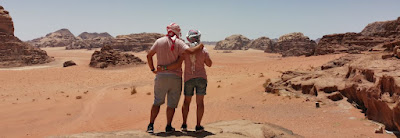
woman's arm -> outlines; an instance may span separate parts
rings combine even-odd
[[[205,64],[209,67],[213,66],[212,65],[212,61],[208,55],[205,60]]]

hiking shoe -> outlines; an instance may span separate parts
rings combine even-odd
[[[204,131],[204,127],[202,126],[196,126],[195,128],[196,132],[203,132]]]
[[[166,129],[166,133],[170,133],[175,132],[175,127],[174,129],[171,125],[167,125],[165,131]]]
[[[187,131],[187,124],[182,124],[181,129],[183,131]]]
[[[154,129],[153,124],[149,124],[147,128],[147,131],[145,132],[150,133],[154,133]]]

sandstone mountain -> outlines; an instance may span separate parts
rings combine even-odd
[[[135,65],[146,64],[141,59],[131,54],[119,52],[119,51],[113,49],[113,48],[109,46],[105,46],[101,48],[101,51],[95,51],[92,55],[91,59],[90,64],[91,67],[100,68],[114,67],[118,66],[131,65]]]
[[[377,22],[369,24],[363,29],[361,33],[351,33],[337,34],[325,35],[320,41],[317,46],[314,55],[321,55],[333,53],[359,53],[363,51],[367,50],[384,43],[393,41],[400,38],[400,17],[396,20],[380,22]]]
[[[246,37],[242,35],[236,34],[238,35],[232,35],[228,37],[221,41],[217,42],[215,47],[213,48],[216,50],[243,50],[247,49],[247,45],[252,41]]]
[[[247,46],[247,48],[250,48],[260,50],[264,50],[269,49],[274,46],[272,45],[274,44],[272,40],[270,38],[266,37],[261,37],[259,38],[258,38],[254,40],[251,41]]]
[[[116,132],[94,133],[87,133],[77,134],[66,136],[57,136],[53,138],[72,138],[95,137],[129,138],[127,137],[141,138],[169,137],[176,138],[174,137],[185,138],[201,137],[214,138],[250,138],[248,137],[255,138],[302,138],[302,136],[295,134],[289,130],[273,124],[254,123],[250,121],[244,120],[235,120],[233,121],[225,121],[209,124],[205,126],[206,131],[198,133],[193,131],[183,132],[178,131],[171,134],[166,134],[168,133],[163,132],[152,134],[147,133],[142,131],[124,131]]]
[[[398,38],[399,40],[400,36],[400,18],[399,16],[397,20],[385,21],[380,22],[376,22],[369,24],[362,30],[361,34],[365,36],[376,36],[381,37]]]
[[[78,34],[78,38],[82,39],[83,40],[89,40],[99,38],[113,38],[111,35],[106,32],[102,33],[92,33],[85,32],[81,33],[79,36]]]
[[[130,51],[137,52],[149,50],[150,48],[158,38],[160,38],[164,36],[163,34],[155,33],[140,33],[138,34],[122,35],[118,35],[111,45],[113,48],[125,51]]]
[[[51,33],[47,34],[46,36],[28,41],[28,43],[29,43],[36,47],[61,47],[70,45],[74,42],[78,40],[68,29],[61,29]]]
[[[15,67],[29,65],[47,63],[54,60],[47,55],[46,51],[41,50],[23,42],[14,36],[14,28],[12,19],[8,11],[4,10],[4,8],[0,5],[0,67]]]
[[[83,32],[78,36],[76,41],[72,42],[70,45],[66,46],[66,48],[67,50],[72,49],[85,49],[100,48],[107,45],[111,45],[114,39],[110,34],[106,33],[93,33]]]
[[[301,33],[300,32],[296,32],[294,33],[286,34],[282,36],[278,39],[277,43],[268,49],[265,50],[265,52],[274,53],[278,53],[282,54],[283,57],[292,56],[299,56],[304,55],[309,56],[314,54],[314,50],[316,46],[317,45],[315,41],[309,39],[309,37],[305,36]]]

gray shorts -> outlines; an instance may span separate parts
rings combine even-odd
[[[206,95],[207,81],[206,79],[199,77],[198,78],[194,78],[189,80],[185,82],[184,87],[184,95],[187,96],[193,96],[194,94],[194,89],[196,89],[196,95]]]
[[[177,108],[180,99],[182,88],[182,78],[174,74],[157,74],[155,79],[154,92],[154,105],[160,106],[161,105],[165,103],[165,98],[167,95],[167,106],[171,108]]]

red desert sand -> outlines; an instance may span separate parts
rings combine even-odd
[[[89,67],[90,58],[94,50],[66,50],[61,46],[60,48],[43,48],[49,55],[55,58],[54,62],[34,66],[0,69],[0,137],[41,137],[67,135],[88,132],[103,132],[129,130],[136,130],[145,131],[149,118],[150,110],[153,100],[153,87],[155,75],[151,72],[147,65],[100,69]],[[263,84],[267,78],[279,78],[282,71],[295,70],[307,70],[318,67],[345,54],[304,57],[293,57],[283,58],[277,54],[269,54],[259,50],[235,51],[230,53],[214,50],[212,46],[206,46],[214,62],[212,68],[207,68],[208,78],[208,94],[205,99],[205,106],[204,125],[220,121],[239,120],[244,119],[262,123],[272,123],[291,130],[296,134],[306,137],[395,137],[387,134],[375,134],[375,130],[379,125],[366,119],[363,113],[344,100],[321,105],[320,109],[316,108],[314,102],[308,101],[304,97],[291,98],[269,94],[264,92]],[[163,132],[166,123],[165,106],[164,104],[155,123],[155,132]],[[173,126],[178,128],[182,122],[181,109],[183,97],[176,111]],[[193,129],[195,122],[195,103],[192,103],[188,121],[189,128]],[[63,69],[63,62],[73,60],[77,65]],[[146,52],[133,53],[145,61]],[[133,87],[137,93],[131,94]]]

